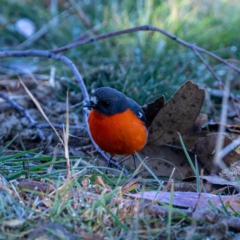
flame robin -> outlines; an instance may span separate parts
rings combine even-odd
[[[127,97],[122,93],[112,88],[106,87],[101,87],[96,90],[88,103],[84,106],[92,109],[89,115],[88,120],[90,132],[92,137],[99,147],[106,152],[110,153],[112,156],[117,155],[124,155],[126,156],[133,155],[135,170],[136,168],[134,153],[140,151],[146,143],[148,134],[145,124],[146,120],[145,115],[141,107],[133,100]]]

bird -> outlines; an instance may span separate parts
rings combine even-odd
[[[107,168],[109,166],[113,157],[117,155],[121,155],[128,156],[132,155],[134,160],[134,166],[136,171],[135,152],[139,152],[145,145],[147,141],[148,133],[146,125],[146,118],[143,110],[133,99],[129,98],[121,92],[115,89],[108,87],[97,88],[91,97],[89,102],[83,106],[91,109],[88,118],[88,123],[91,136],[97,145],[104,151],[111,155]]]

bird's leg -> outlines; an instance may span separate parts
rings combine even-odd
[[[113,154],[110,158],[106,167],[105,174],[109,173],[108,172],[108,168],[110,167],[112,160],[113,156]]]
[[[133,156],[134,164],[134,170],[136,170],[136,163],[135,154],[131,155]]]
[[[110,166],[112,162],[113,156],[111,156],[106,167],[105,175],[106,174],[108,173],[108,169]],[[135,154],[132,154],[133,159],[134,163],[134,170],[136,170],[137,166],[136,168],[136,163]]]
[[[134,162],[134,171],[136,171],[137,167],[136,168],[136,163],[135,154],[132,155]],[[139,177],[138,176],[138,174],[132,176],[135,178]]]

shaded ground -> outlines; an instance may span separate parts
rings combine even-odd
[[[37,128],[31,125],[27,118],[21,114],[8,103],[1,99],[0,104],[0,125],[1,131],[0,148],[4,147],[8,141],[11,141],[14,137],[18,136],[15,141],[11,145],[9,149],[17,151],[21,151],[38,148],[38,152],[49,155],[53,154],[54,149],[59,142],[58,138],[54,132],[25,91],[22,87],[19,86],[14,89],[8,90],[6,88],[5,92],[9,97],[25,109],[38,124],[46,140],[42,141],[38,133]],[[62,101],[56,89],[50,87],[46,82],[38,81],[37,84],[32,82],[30,87],[27,85],[34,96],[38,101],[46,114],[53,125],[57,125],[57,128],[60,134],[66,122],[66,103]],[[70,153],[77,155],[81,153],[80,149],[90,145],[90,141],[83,122],[83,118],[81,112],[81,107],[78,106],[79,110],[74,109],[70,109],[69,118],[69,124],[74,127],[79,127],[79,129],[70,128],[70,133],[71,135],[69,144],[70,148]],[[69,98],[70,106],[81,103],[81,94],[76,94],[71,91]],[[63,154],[62,149],[59,155]]]

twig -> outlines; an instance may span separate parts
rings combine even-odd
[[[25,116],[30,123],[32,127],[35,127],[41,140],[43,141],[47,140],[46,139],[39,127],[38,128],[37,123],[31,116],[28,112],[28,111],[23,108],[23,107],[18,104],[13,100],[8,97],[5,93],[1,92],[0,93],[0,97],[4,99],[6,101],[15,109],[23,116]]]
[[[229,91],[230,77],[228,73],[225,84],[225,88],[223,92],[222,107],[221,116],[220,120],[221,124],[219,127],[219,131],[216,145],[214,158],[213,160],[214,166],[213,173],[215,173],[217,167],[221,167],[219,168],[224,169],[226,168],[226,164],[223,161],[221,157],[220,152],[224,145],[224,141],[223,132],[225,132],[225,126],[227,119],[227,112],[228,106],[227,101],[228,103],[228,98],[229,94],[228,93]],[[230,72],[232,72],[231,70]]]
[[[162,29],[149,25],[143,25],[145,26],[140,26],[123,30],[112,32],[107,33],[99,35],[85,39],[72,43],[57,49],[51,51],[54,53],[59,53],[70,49],[78,46],[93,42],[104,39],[121,35],[129,33],[131,33],[139,31],[148,31],[159,32],[164,35],[182,45],[193,50],[194,49],[216,59],[217,60],[223,63],[229,67],[240,73],[240,69],[218,56],[202,48],[197,46],[194,44],[189,43],[166,31]]]
[[[219,152],[219,155],[221,159],[223,158],[229,153],[239,146],[240,142],[240,137],[239,137],[236,139],[224,148]]]
[[[224,85],[221,80],[216,74],[209,64],[208,63],[199,53],[194,47],[193,49],[192,49],[195,54],[201,61],[206,67],[213,76],[218,82],[218,83],[222,90],[224,87]]]
[[[202,62],[213,76],[216,79],[221,90],[224,91],[224,85],[221,80],[216,74],[212,68],[208,63],[199,53],[194,47],[193,49],[192,49],[195,54]],[[236,99],[230,91],[228,91],[229,96],[232,102],[234,108],[238,116],[238,118],[240,118],[240,114],[238,109],[235,103],[235,101],[239,102],[239,99]]]
[[[85,126],[79,126],[79,125],[77,126],[73,125],[69,125],[69,128],[72,129],[78,129],[84,132],[87,132],[87,130]],[[35,125],[39,128],[51,128],[50,124],[48,123],[41,123],[43,124],[38,123]],[[63,129],[64,126],[65,128],[65,124],[52,124],[55,128],[62,129]]]
[[[1,51],[0,53],[0,57],[31,57],[29,56],[36,57],[42,57],[49,58],[64,62],[65,64],[69,66],[69,67],[72,71],[77,79],[79,85],[81,89],[83,95],[84,101],[89,101],[89,98],[87,90],[82,77],[75,65],[70,59],[62,55],[52,53],[51,51],[45,50],[27,50],[25,51]]]

